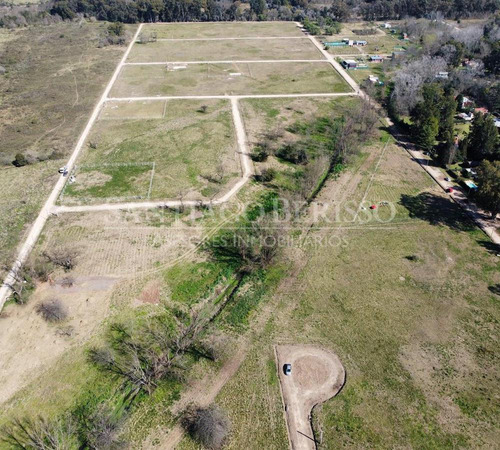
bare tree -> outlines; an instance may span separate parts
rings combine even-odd
[[[181,420],[182,425],[192,438],[199,442],[205,447],[211,449],[219,449],[222,447],[230,429],[230,423],[228,419],[221,409],[217,405],[213,404],[206,408],[192,406],[186,409]]]
[[[73,424],[69,419],[63,421],[62,419],[50,421],[40,416],[36,418],[27,417],[15,419],[1,429],[0,442],[3,442],[11,448],[43,450],[70,450],[78,447],[75,431]]]
[[[48,301],[44,301],[38,304],[36,308],[36,312],[45,320],[49,322],[58,322],[62,321],[67,318],[67,311],[64,307],[59,299],[53,299]]]
[[[111,409],[105,405],[101,405],[87,420],[84,435],[85,441],[88,447],[93,450],[105,450],[122,449],[126,447],[126,443],[119,438],[120,427],[121,425],[120,421],[116,419]]]
[[[57,266],[62,267],[65,271],[69,271],[73,269],[77,263],[78,251],[73,248],[64,248],[60,247],[52,250],[43,252],[43,256],[50,262]]]

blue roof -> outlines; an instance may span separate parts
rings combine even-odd
[[[470,189],[477,189],[478,187],[475,183],[469,180],[466,180],[465,183]]]

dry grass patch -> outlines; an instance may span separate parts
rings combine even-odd
[[[302,32],[295,23],[291,22],[230,22],[208,23],[183,23],[155,24],[144,24],[142,31],[145,33],[156,33],[158,38],[177,39],[229,38],[233,37],[237,38],[246,37],[304,36]]]
[[[158,41],[146,44],[135,44],[126,62],[211,61],[256,60],[322,59],[325,59],[309,39],[274,39],[270,38],[263,40],[215,40],[202,42],[198,41]]]
[[[154,66],[124,66],[118,79],[111,92],[111,97],[163,96],[271,94],[323,93],[349,92],[350,88],[329,63],[302,63],[280,62],[281,63],[203,64],[188,65],[185,69],[175,70],[170,70],[162,65]]]

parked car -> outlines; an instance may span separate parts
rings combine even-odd
[[[283,369],[284,374],[288,376],[288,375],[292,375],[291,374],[292,367],[291,364],[286,363],[288,364],[284,364]]]

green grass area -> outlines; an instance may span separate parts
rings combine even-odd
[[[160,24],[145,24],[142,29],[143,33],[156,33],[157,38],[172,39],[214,38],[245,37],[276,37],[305,36],[294,22],[286,22],[274,21],[272,22],[230,22],[208,23],[186,23],[182,24],[178,23]]]
[[[196,41],[158,41],[145,44],[135,43],[128,57],[128,62],[189,61],[214,61],[279,60],[302,59],[311,60],[324,59],[322,55],[309,39],[274,39],[270,38],[265,40],[259,39],[218,40]]]
[[[170,290],[170,297],[172,301],[188,305],[191,305],[196,302],[212,293],[213,288],[222,281],[226,281],[232,273],[231,269],[212,262],[202,262],[198,263],[188,263],[176,265],[166,271],[164,277]]]
[[[232,118],[228,102],[213,100],[172,100],[158,103],[164,106],[164,117],[151,119],[119,119],[121,103],[114,104],[110,110],[116,119],[98,121],[88,139],[86,149],[77,162],[76,181],[72,184],[67,184],[61,201],[66,203],[107,199],[147,198],[151,183],[150,199],[177,198],[181,196],[203,198],[203,193],[211,197],[225,189],[226,184],[240,176]],[[131,116],[130,105],[125,103],[123,113],[125,117]]]
[[[374,75],[378,77],[380,81],[384,81],[384,72],[381,63],[367,63],[368,67],[369,68],[363,69],[349,70],[349,76],[355,80],[359,85],[369,78],[370,75]]]
[[[314,62],[293,63],[289,62],[269,63],[261,63],[234,64],[229,63],[217,64],[192,64],[181,70],[167,69],[163,65],[143,66],[124,66],[111,92],[110,97],[166,96],[245,94],[284,94],[307,93],[334,93],[351,92],[350,87],[328,63]]]
[[[267,394],[275,388],[266,368],[273,343],[285,341],[309,344],[315,343],[336,353],[346,368],[348,374],[346,386],[339,395],[314,411],[315,430],[320,430],[323,438],[320,448],[391,448],[405,446],[412,448],[474,448],[495,446],[495,428],[500,411],[490,400],[498,391],[496,372],[498,357],[493,350],[498,339],[498,297],[489,288],[500,282],[500,263],[491,244],[483,234],[474,227],[460,209],[437,189],[419,167],[407,157],[402,149],[394,147],[383,158],[367,196],[387,190],[406,212],[398,209],[398,217],[409,218],[404,222],[341,230],[320,230],[309,232],[310,239],[337,235],[342,245],[312,245],[294,249],[292,254],[300,271],[278,289],[269,307],[274,311],[272,328],[256,337],[248,357],[238,373],[221,392],[218,399],[227,409],[235,430],[228,444],[228,448],[286,448],[286,440],[277,441],[276,434],[285,424],[280,413],[281,399]],[[378,161],[374,158],[362,177],[369,180]],[[361,182],[353,197],[362,198],[368,182]],[[248,427],[252,428],[253,443],[248,445]],[[268,411],[277,411],[271,420]]]

